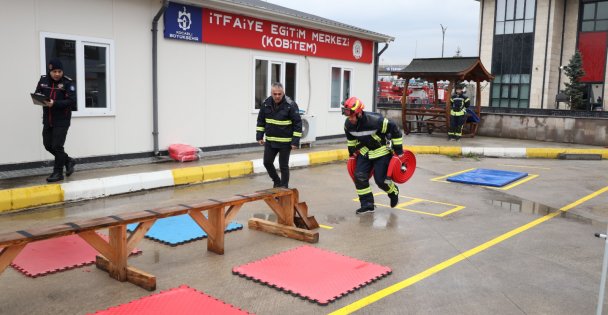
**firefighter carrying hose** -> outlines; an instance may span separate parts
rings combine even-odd
[[[370,172],[374,169],[374,179],[378,187],[388,193],[391,207],[397,206],[399,190],[393,181],[387,177],[387,172],[392,156],[390,145],[392,138],[392,149],[398,155],[403,155],[402,142],[402,133],[394,123],[378,113],[364,112],[364,105],[358,97],[350,97],[343,103],[342,112],[347,118],[344,125],[349,153],[351,156],[356,155],[356,166],[354,174],[354,181],[361,206],[355,214],[373,213],[375,209],[373,196],[369,181]]]
[[[455,88],[455,93],[452,95],[450,100],[451,104],[450,121],[450,125],[448,133],[448,141],[459,141],[462,135],[462,131],[464,124],[466,120],[466,110],[470,105],[470,101],[468,97],[463,93],[463,84],[457,84]]]

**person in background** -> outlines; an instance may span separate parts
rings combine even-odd
[[[462,135],[462,131],[464,124],[466,120],[466,110],[470,105],[470,101],[468,97],[464,93],[462,84],[457,84],[455,88],[455,93],[451,97],[450,101],[451,105],[450,120],[450,124],[448,134],[448,141],[459,141]]]
[[[273,187],[279,187],[288,188],[290,174],[289,173],[289,159],[291,150],[298,148],[302,132],[302,123],[298,106],[292,99],[285,95],[283,85],[278,82],[274,82],[271,87],[271,91],[272,95],[263,102],[258,114],[256,132],[256,139],[260,145],[265,145],[264,149],[263,164],[274,184]],[[279,157],[280,178],[273,164],[278,153]]]
[[[45,149],[54,156],[54,165],[52,174],[47,178],[47,182],[56,182],[64,179],[63,172],[64,166],[66,170],[66,176],[70,176],[74,171],[74,167],[76,163],[64,150],[64,146],[71,121],[72,111],[76,106],[76,91],[75,86],[70,78],[64,75],[62,62],[58,59],[51,59],[47,66],[47,75],[42,75],[36,87],[35,92],[46,95],[50,100],[45,101],[46,106],[43,107],[43,127],[42,136]]]

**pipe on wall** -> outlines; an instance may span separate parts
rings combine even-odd
[[[375,53],[374,60],[374,65],[373,86],[373,92],[372,111],[374,112],[376,111],[377,103],[377,87],[379,64],[379,58],[388,47],[390,45],[386,42],[385,45],[381,51],[377,53]],[[377,52],[378,48],[378,42],[374,42],[374,52]]]
[[[157,63],[158,55],[157,51],[158,47],[158,42],[157,38],[158,28],[158,22],[166,10],[169,4],[168,0],[163,0],[162,6],[154,17],[152,21],[152,77],[153,105],[153,131],[154,155],[156,156],[160,155],[158,135],[159,135],[158,126],[158,90],[157,92],[158,84],[158,61]]]

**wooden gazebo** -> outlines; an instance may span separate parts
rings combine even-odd
[[[443,127],[448,130],[451,105],[449,101],[455,83],[462,81],[476,82],[476,94],[474,108],[475,113],[480,117],[480,104],[481,96],[480,83],[484,81],[491,81],[494,77],[485,68],[478,57],[456,57],[452,58],[435,58],[413,59],[411,63],[401,71],[391,73],[405,80],[405,84],[403,96],[401,100],[402,110],[402,119],[403,127],[406,133],[410,132],[412,127],[412,123],[415,123],[419,130],[422,125],[426,125],[428,128],[440,129]],[[421,107],[408,107],[407,100],[408,83],[410,78],[419,78],[433,83],[433,86],[436,95],[438,91],[437,82],[441,80],[446,80],[450,82],[445,98],[446,102],[445,108],[441,108],[439,102],[439,97],[435,95],[435,103],[431,108]],[[477,124],[471,126],[470,133],[465,136],[474,136],[477,129]],[[413,120],[407,120],[408,116],[416,118]],[[433,130],[429,129],[429,134]]]

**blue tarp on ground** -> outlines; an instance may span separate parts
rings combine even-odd
[[[525,177],[529,174],[527,173],[488,169],[476,169],[471,171],[453,176],[447,178],[447,181],[478,185],[497,187],[501,187]]]
[[[147,233],[145,237],[169,245],[174,246],[201,239],[205,238],[208,236],[188,214],[160,219],[155,222]],[[224,232],[229,232],[242,229],[244,225],[234,222],[230,222]],[[126,229],[133,232],[137,226],[137,224],[129,224]]]

